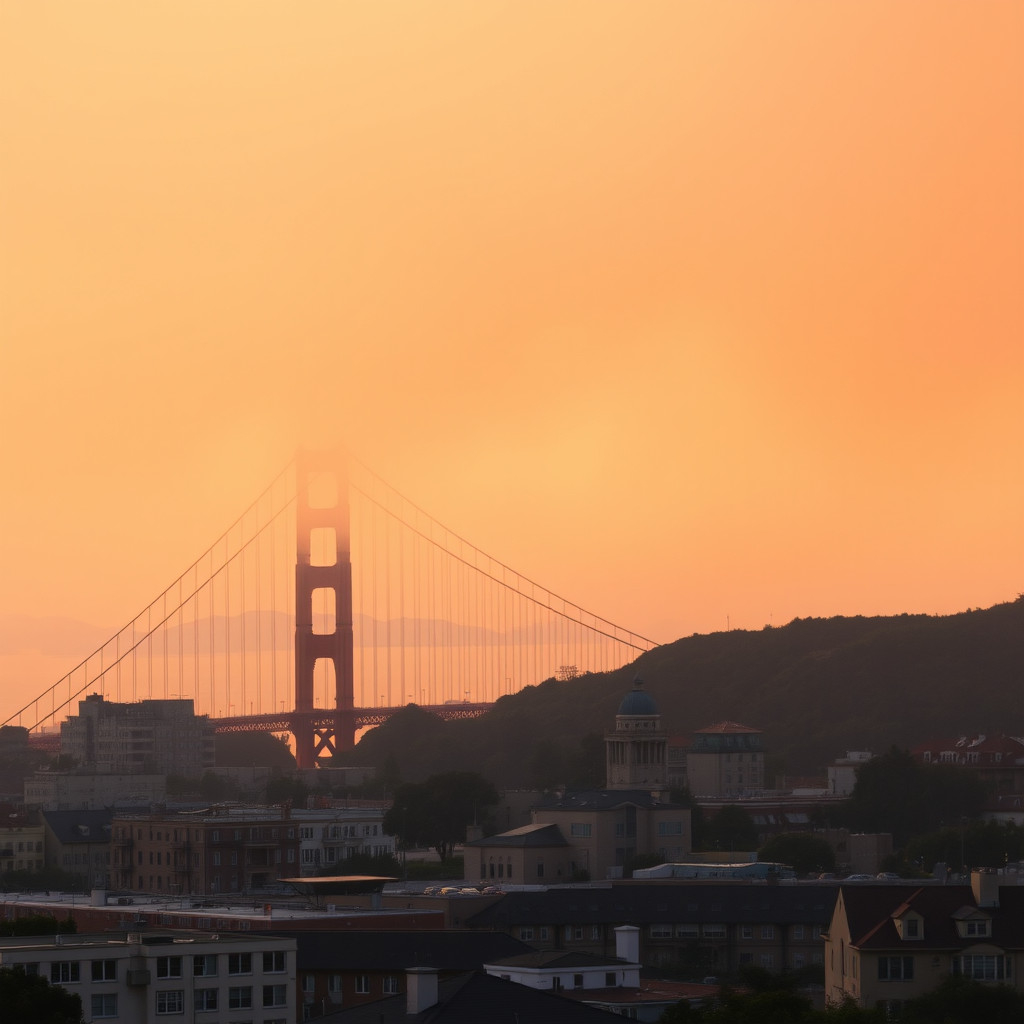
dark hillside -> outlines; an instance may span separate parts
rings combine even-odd
[[[936,736],[974,732],[1024,733],[1024,600],[949,616],[914,616],[799,619],[781,627],[691,636],[648,652],[624,669],[565,682],[550,680],[499,701],[492,712],[480,720],[442,723],[413,708],[365,736],[352,756],[362,764],[380,764],[393,753],[404,778],[414,779],[457,768],[476,770],[500,786],[526,786],[529,782],[528,764],[540,744],[556,744],[571,755],[587,733],[602,733],[612,725],[619,702],[638,673],[657,702],[668,733],[680,736],[726,718],[764,730],[768,755],[791,773],[811,773],[849,749],[887,750],[894,744],[907,747]]]

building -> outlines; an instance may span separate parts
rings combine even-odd
[[[115,887],[136,892],[204,895],[259,890],[297,873],[300,847],[299,824],[285,807],[240,808],[217,807],[197,813],[162,812],[143,815],[115,815],[112,821],[111,876]]]
[[[278,932],[296,939],[299,966],[297,982],[300,1004],[309,1017],[317,1017],[342,1007],[349,1007],[407,993],[406,970],[411,966],[433,968],[441,981],[468,971],[479,970],[487,960],[519,955],[531,948],[505,934],[463,930],[390,930],[362,931],[340,928],[329,932],[295,931]]]
[[[45,857],[45,830],[42,824],[34,823],[31,818],[12,816],[16,819],[5,825],[0,827],[0,872],[36,872],[43,869]]]
[[[961,974],[985,983],[1009,985],[1020,991],[1024,988],[1024,886],[999,884],[1010,879],[990,871],[973,871],[970,885],[931,885],[918,887],[842,886],[824,939],[826,998],[833,1003],[848,997],[863,1007],[882,1007],[889,1015],[898,1015],[903,1003],[936,987],[948,974]]]
[[[482,884],[557,884],[569,881],[620,877],[640,856],[676,861],[691,849],[690,810],[668,800],[668,744],[655,703],[638,678],[619,706],[614,729],[605,735],[606,761],[606,789],[545,794],[531,810],[532,825],[466,843],[467,878],[477,864]]]
[[[84,1019],[145,1024],[171,1016],[189,1020],[219,1022],[249,1021],[253,1024],[293,1024],[297,1018],[295,994],[296,960],[294,940],[273,935],[251,936],[185,932],[163,932],[0,938],[0,965],[37,974],[81,997]]]
[[[107,808],[141,808],[166,801],[166,775],[153,773],[98,772],[76,769],[68,771],[39,770],[24,780],[24,802],[27,807],[36,807],[46,810],[99,810]]]
[[[827,786],[829,794],[833,796],[845,797],[852,794],[856,781],[856,774],[860,767],[872,759],[874,755],[867,751],[848,751],[844,758],[837,758],[832,764],[827,767]]]
[[[207,715],[196,716],[192,699],[148,700],[128,704],[107,702],[101,694],[89,694],[79,705],[79,714],[68,718],[61,724],[61,754],[72,758],[80,765],[113,772],[174,774],[190,777],[199,776],[215,763],[214,729]]]
[[[823,884],[771,885],[736,882],[622,881],[606,886],[551,888],[541,891],[512,891],[467,918],[470,927],[502,931],[540,949],[587,953],[604,957],[619,955],[616,929],[626,925],[638,927],[636,960],[647,966],[670,968],[682,975],[733,975],[741,965],[753,964],[771,971],[796,970],[823,963],[822,935],[831,918],[838,888]]]
[[[343,872],[345,861],[355,855],[378,856],[395,856],[395,837],[384,833],[383,822],[386,808],[379,806],[336,806],[332,807],[292,811],[292,817],[298,827],[300,843],[300,873],[306,875],[311,875],[326,867],[336,866]]]
[[[46,867],[59,869],[71,875],[80,876],[88,889],[107,889],[110,885],[110,861],[112,812],[107,810],[43,811],[42,817],[45,834],[44,846]]]
[[[734,798],[753,794],[765,789],[763,735],[762,731],[731,721],[724,721],[696,731],[686,757],[688,787],[695,797]]]
[[[975,736],[946,737],[920,744],[911,752],[918,761],[925,764],[949,764],[972,768],[984,779],[993,793],[1000,794],[1024,793],[1024,738],[1009,736],[1002,734],[980,734]]]

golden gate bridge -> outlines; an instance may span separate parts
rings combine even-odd
[[[36,746],[59,750],[59,722],[78,711],[76,702],[93,693],[115,702],[192,699],[197,714],[208,714],[218,732],[269,731],[293,735],[298,766],[311,767],[353,746],[358,730],[379,724],[411,702],[446,718],[476,717],[501,697],[549,678],[612,670],[655,646],[654,642],[573,604],[483,552],[440,523],[345,452],[300,452],[226,531],[166,589],[88,657],[2,724],[27,727]]]

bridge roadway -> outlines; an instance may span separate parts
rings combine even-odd
[[[340,710],[315,709],[310,712],[282,711],[275,713],[213,718],[215,733],[270,732],[292,732],[295,725],[308,722],[315,729],[330,729],[339,716],[351,722],[356,730],[381,725],[404,707],[381,707],[356,708]],[[447,721],[480,717],[493,707],[493,703],[481,702],[448,702],[437,705],[418,705],[424,710]],[[60,753],[60,734],[55,732],[29,734],[29,745],[34,749],[55,755]]]

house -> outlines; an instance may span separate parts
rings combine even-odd
[[[949,974],[961,974],[985,983],[1011,985],[1019,991],[1024,988],[1020,975],[1024,962],[1024,886],[999,884],[1010,879],[989,871],[974,871],[969,885],[925,885],[918,887],[842,886],[824,939],[826,999],[837,1003],[847,996],[863,1007],[882,1007],[889,1014],[898,1014],[903,1003],[936,987]]]
[[[295,984],[295,940],[276,936],[224,936],[200,932],[68,934],[42,937],[23,936],[0,938],[0,965],[37,974],[81,997],[84,1019],[119,1021],[142,1024],[173,1016],[196,1021],[246,1020],[256,1024],[292,1024],[296,1019]]]
[[[914,748],[912,754],[920,762],[926,764],[952,764],[972,768],[984,779],[992,792],[1000,794],[1024,792],[1024,739],[1002,734],[979,734],[974,736],[965,735],[928,740]]]

